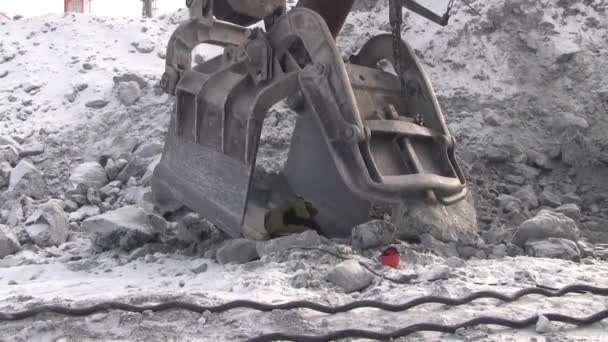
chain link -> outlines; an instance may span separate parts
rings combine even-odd
[[[450,0],[448,3],[447,7],[446,14],[449,15],[449,13],[453,7],[455,0]]]
[[[403,76],[403,67],[401,58],[402,52],[402,37],[401,33],[403,22],[403,8],[400,0],[389,0],[390,22],[392,30],[394,66],[400,80],[401,90],[405,95],[406,87],[405,80]],[[454,5],[455,0],[449,0],[445,14],[442,16],[447,20]]]
[[[403,67],[401,57],[402,40],[401,31],[403,18],[403,14],[402,7],[400,1],[396,0],[390,0],[389,6],[392,13],[390,16],[391,17],[391,21],[393,44],[393,49],[394,67],[400,80],[401,90],[405,96],[406,87],[405,80],[403,76]]]

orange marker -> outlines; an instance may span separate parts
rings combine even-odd
[[[400,254],[398,250],[394,247],[389,247],[381,254],[379,258],[382,265],[395,268],[400,264]]]

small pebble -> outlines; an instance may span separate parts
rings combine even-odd
[[[202,264],[198,266],[193,268],[192,271],[193,273],[198,274],[206,272],[208,269],[208,265],[206,263],[202,263]]]
[[[458,268],[463,267],[466,263],[464,260],[457,257],[451,257],[447,259],[444,264],[450,267],[454,268]]]
[[[547,317],[541,314],[539,314],[535,329],[537,333],[542,334],[549,332],[550,332],[552,323],[551,322]]]
[[[427,281],[434,281],[442,279],[448,279],[450,274],[450,267],[449,267],[445,265],[437,265],[427,271],[422,275],[422,279],[426,280]]]
[[[92,322],[100,322],[106,319],[108,315],[107,313],[97,313],[90,316],[89,317],[89,321]]]

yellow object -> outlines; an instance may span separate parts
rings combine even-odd
[[[314,221],[317,211],[311,204],[301,197],[296,197],[282,202],[278,207],[271,210],[266,214],[265,221],[265,227],[271,238],[301,233],[309,229],[320,230],[318,224]]]

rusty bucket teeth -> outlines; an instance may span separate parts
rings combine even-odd
[[[377,66],[380,62],[393,64],[392,35],[381,35],[373,38],[345,65],[324,20],[316,13],[304,8],[296,8],[274,19],[271,31],[251,30],[237,25],[216,20],[208,11],[194,11],[191,19],[179,26],[168,44],[166,67],[161,84],[166,92],[176,97],[175,111],[171,115],[163,156],[153,175],[152,189],[159,208],[171,211],[183,204],[212,221],[231,236],[263,237],[263,217],[268,204],[252,191],[251,181],[263,122],[268,110],[281,100],[299,94],[298,118],[283,176],[279,197],[301,195],[319,209],[317,220],[325,234],[332,237],[347,237],[352,227],[368,219],[371,206],[376,202],[397,204],[406,199],[434,200],[447,205],[461,200],[466,195],[466,182],[454,156],[454,140],[450,134],[430,82],[410,47],[404,41],[401,51],[402,65],[408,65],[401,79]],[[192,68],[192,49],[201,43],[214,44],[225,48],[223,54]]]

